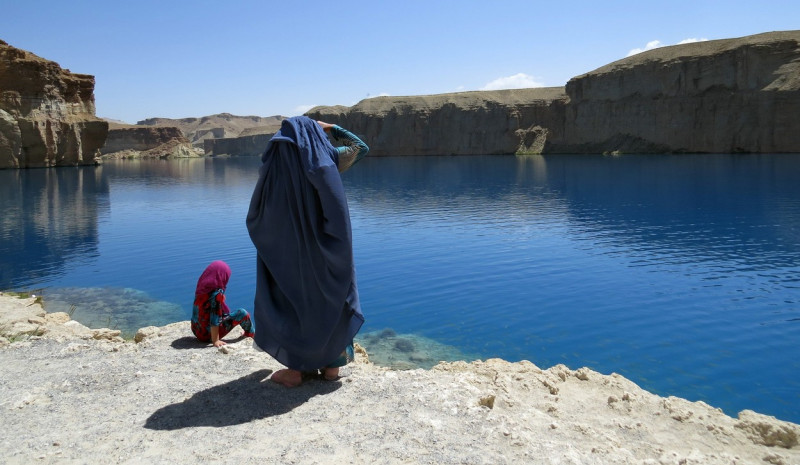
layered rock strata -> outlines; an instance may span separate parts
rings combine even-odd
[[[73,73],[54,62],[43,59],[31,53],[18,49],[0,40],[0,168],[20,168],[95,164],[99,159],[99,150],[104,144],[108,130],[108,123],[95,116],[94,77],[90,75]]]
[[[452,155],[501,154],[540,151],[548,138],[563,138],[563,122],[567,98],[563,88],[536,88],[528,89],[469,92],[436,95],[401,97],[377,97],[364,100],[353,106],[315,107],[306,114],[310,117],[341,125],[367,139],[372,156],[399,155]]]
[[[660,48],[620,60],[570,80],[565,87],[459,93],[412,97],[381,97],[364,100],[353,106],[316,107],[306,114],[310,117],[340,124],[365,137],[371,148],[371,155],[415,155],[539,153],[596,153],[613,152],[646,153],[687,152],[710,153],[753,152],[800,152],[800,62],[800,30],[760,34],[743,38],[708,41]]]
[[[742,38],[701,42],[661,48],[623,59],[572,79],[565,85],[569,101],[564,122],[564,139],[553,143],[551,151],[592,152],[614,150],[629,152],[697,152],[722,153],[745,152],[763,153],[776,152],[800,152],[800,50],[800,30],[760,34]]]

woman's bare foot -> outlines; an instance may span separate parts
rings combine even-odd
[[[286,368],[279,370],[272,374],[270,378],[271,381],[278,383],[287,387],[295,387],[299,386],[302,382],[302,374],[300,371]]]
[[[323,371],[323,376],[326,380],[331,381],[335,381],[339,376],[339,369],[340,368],[337,367],[333,368],[325,368]]]

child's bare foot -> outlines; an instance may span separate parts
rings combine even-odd
[[[270,378],[271,381],[278,383],[287,387],[295,387],[299,386],[302,382],[302,372],[288,368],[279,370],[272,374]]]
[[[325,368],[323,371],[323,375],[326,380],[330,381],[334,381],[338,379],[339,375],[339,368],[337,367],[335,368]]]

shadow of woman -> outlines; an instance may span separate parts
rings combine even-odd
[[[268,380],[271,370],[265,369],[252,373],[230,382],[201,391],[182,402],[168,405],[157,410],[146,420],[144,427],[153,430],[173,430],[190,427],[204,426],[221,427],[250,422],[254,420],[287,413],[317,395],[324,395],[335,391],[341,387],[341,383],[316,380],[309,380],[297,388],[287,389]]]

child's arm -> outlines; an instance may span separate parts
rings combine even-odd
[[[214,346],[216,347],[220,347],[227,344],[223,340],[219,339],[219,326],[210,326],[211,340]]]
[[[223,317],[221,304],[224,302],[224,291],[220,289],[214,292],[210,304],[210,313],[209,317],[211,341],[215,347],[220,347],[227,344],[219,338],[219,325]]]

